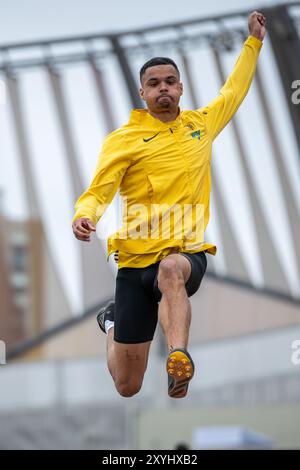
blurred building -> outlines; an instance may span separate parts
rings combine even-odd
[[[13,289],[11,269],[10,263],[11,259],[7,249],[6,231],[5,227],[6,223],[0,210],[0,290],[1,294],[0,309],[0,339],[6,343],[7,347],[9,347],[25,338],[24,319],[24,311],[21,306],[17,302],[17,289]]]
[[[1,280],[1,289],[3,300],[1,304],[1,321],[0,325],[1,339],[5,341],[9,347],[23,340],[36,336],[49,327],[68,317],[69,310],[59,288],[43,243],[43,233],[41,223],[37,220],[15,221],[8,219],[2,212],[1,216],[1,251],[2,257],[0,265],[2,271]]]

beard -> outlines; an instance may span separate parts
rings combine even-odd
[[[164,97],[162,97],[157,100],[157,105],[158,109],[172,109],[174,105],[173,101],[170,97],[166,97],[164,100]]]
[[[171,102],[170,101],[166,102],[167,101],[160,103],[159,102],[157,107],[160,109],[169,109],[173,106],[171,106]]]

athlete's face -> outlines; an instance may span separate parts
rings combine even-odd
[[[177,71],[172,65],[168,64],[166,65],[158,65],[147,68],[143,76],[140,91],[141,98],[146,102],[149,110],[157,113],[167,111],[173,112],[177,110],[180,99],[183,92],[183,87],[180,81],[179,73]]]

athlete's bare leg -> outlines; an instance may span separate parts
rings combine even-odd
[[[158,312],[159,320],[166,337],[169,350],[176,348],[187,348],[189,329],[191,317],[191,310],[190,303],[186,294],[185,285],[191,273],[191,266],[189,260],[184,256],[177,254],[169,255],[160,262],[158,276],[158,285],[163,295],[160,303]],[[114,328],[109,329],[107,343],[107,349],[108,367],[116,386],[117,391],[124,397],[130,397],[138,393],[141,388],[148,361],[148,358],[151,341],[137,344],[129,344],[119,343],[114,341]]]
[[[135,344],[126,344],[115,342],[113,338],[114,328],[110,328],[108,332],[107,345],[107,357],[109,370],[115,383],[116,388],[120,395],[126,397],[130,397],[138,393],[141,388],[148,361],[148,358],[151,341]]]
[[[160,302],[158,312],[159,320],[165,335],[169,351],[175,348],[187,348],[191,318],[191,306],[186,292],[185,285],[191,273],[191,265],[189,261],[185,256],[178,254],[170,254],[160,262],[158,274],[158,286],[162,294],[162,298]]]

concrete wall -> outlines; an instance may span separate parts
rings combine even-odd
[[[193,435],[193,430],[198,427],[204,426],[241,425],[255,431],[257,431],[271,438],[276,444],[276,448],[296,448],[300,449],[300,405],[276,405],[278,406],[226,407],[193,407],[181,409],[150,409],[145,412],[141,411],[139,416],[137,433],[138,441],[138,447],[141,449],[174,449],[177,442],[187,442],[192,449]]]

